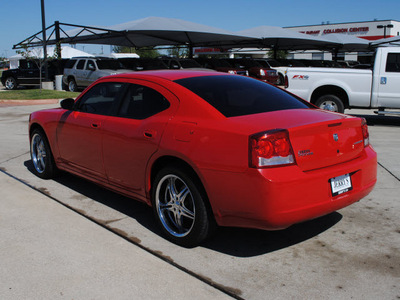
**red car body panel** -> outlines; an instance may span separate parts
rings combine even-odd
[[[61,109],[46,110],[33,113],[30,118],[30,128],[40,126],[45,131],[58,167],[91,180],[106,187],[151,205],[150,196],[152,168],[160,159],[171,157],[181,160],[192,167],[204,186],[217,223],[223,226],[235,226],[268,229],[281,229],[297,223],[324,215],[358,201],[369,193],[376,183],[377,155],[370,145],[364,147],[362,140],[361,119],[315,109],[297,109],[271,112],[227,118],[198,96],[172,80],[198,76],[229,76],[223,73],[184,71],[145,71],[140,73],[119,75],[102,78],[98,82],[116,81],[138,83],[148,86],[163,94],[170,103],[169,108],[144,120],[136,120],[110,116],[102,116]],[[254,134],[277,128],[284,128],[289,132],[296,163],[291,165],[259,169],[249,167],[249,137]],[[353,189],[340,195],[332,196],[329,179],[350,173]],[[330,139],[338,132],[341,138],[338,143]]]

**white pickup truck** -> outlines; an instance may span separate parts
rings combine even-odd
[[[375,108],[379,110],[375,113],[382,114],[392,113],[400,115],[400,111],[385,111],[385,109],[400,109],[400,47],[378,47],[376,51],[375,61],[373,71],[360,69],[330,68],[288,68],[286,76],[286,87],[288,91],[324,109],[343,113],[345,108],[364,108],[368,109]]]

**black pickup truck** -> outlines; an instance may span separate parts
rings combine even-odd
[[[40,71],[38,62],[33,60],[19,60],[19,67],[15,69],[11,69],[3,71],[1,78],[2,83],[6,89],[11,90],[15,89],[19,86],[35,86],[40,85]],[[56,75],[62,75],[63,73],[64,66],[67,60],[63,59],[64,60],[50,60],[47,62],[48,70],[48,80],[54,81]],[[45,74],[45,69],[42,65],[42,81],[44,80]]]

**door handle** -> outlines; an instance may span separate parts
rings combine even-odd
[[[100,127],[100,124],[96,123],[93,123],[92,122],[91,127],[96,129],[96,128]]]
[[[144,132],[144,136],[148,138],[151,138],[155,136],[156,135],[156,131],[150,130],[145,130]]]

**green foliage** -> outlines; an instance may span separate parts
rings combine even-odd
[[[181,58],[185,58],[189,57],[189,48],[187,47],[181,47],[177,46],[167,50],[169,56],[174,57]]]
[[[153,47],[144,47],[137,49],[131,47],[123,46],[114,46],[113,48],[113,52],[116,53],[135,53],[141,57],[142,58],[156,58],[160,56],[160,53]]]
[[[0,92],[0,100],[27,100],[50,99],[55,99],[74,98],[80,94],[78,93],[62,91],[44,90],[39,91],[38,89],[21,89],[17,90],[4,91]]]
[[[267,52],[268,56],[268,57],[272,58],[281,59],[286,59],[288,54],[288,51],[286,50],[280,50],[276,51],[276,58],[275,55],[274,50],[272,49]]]

